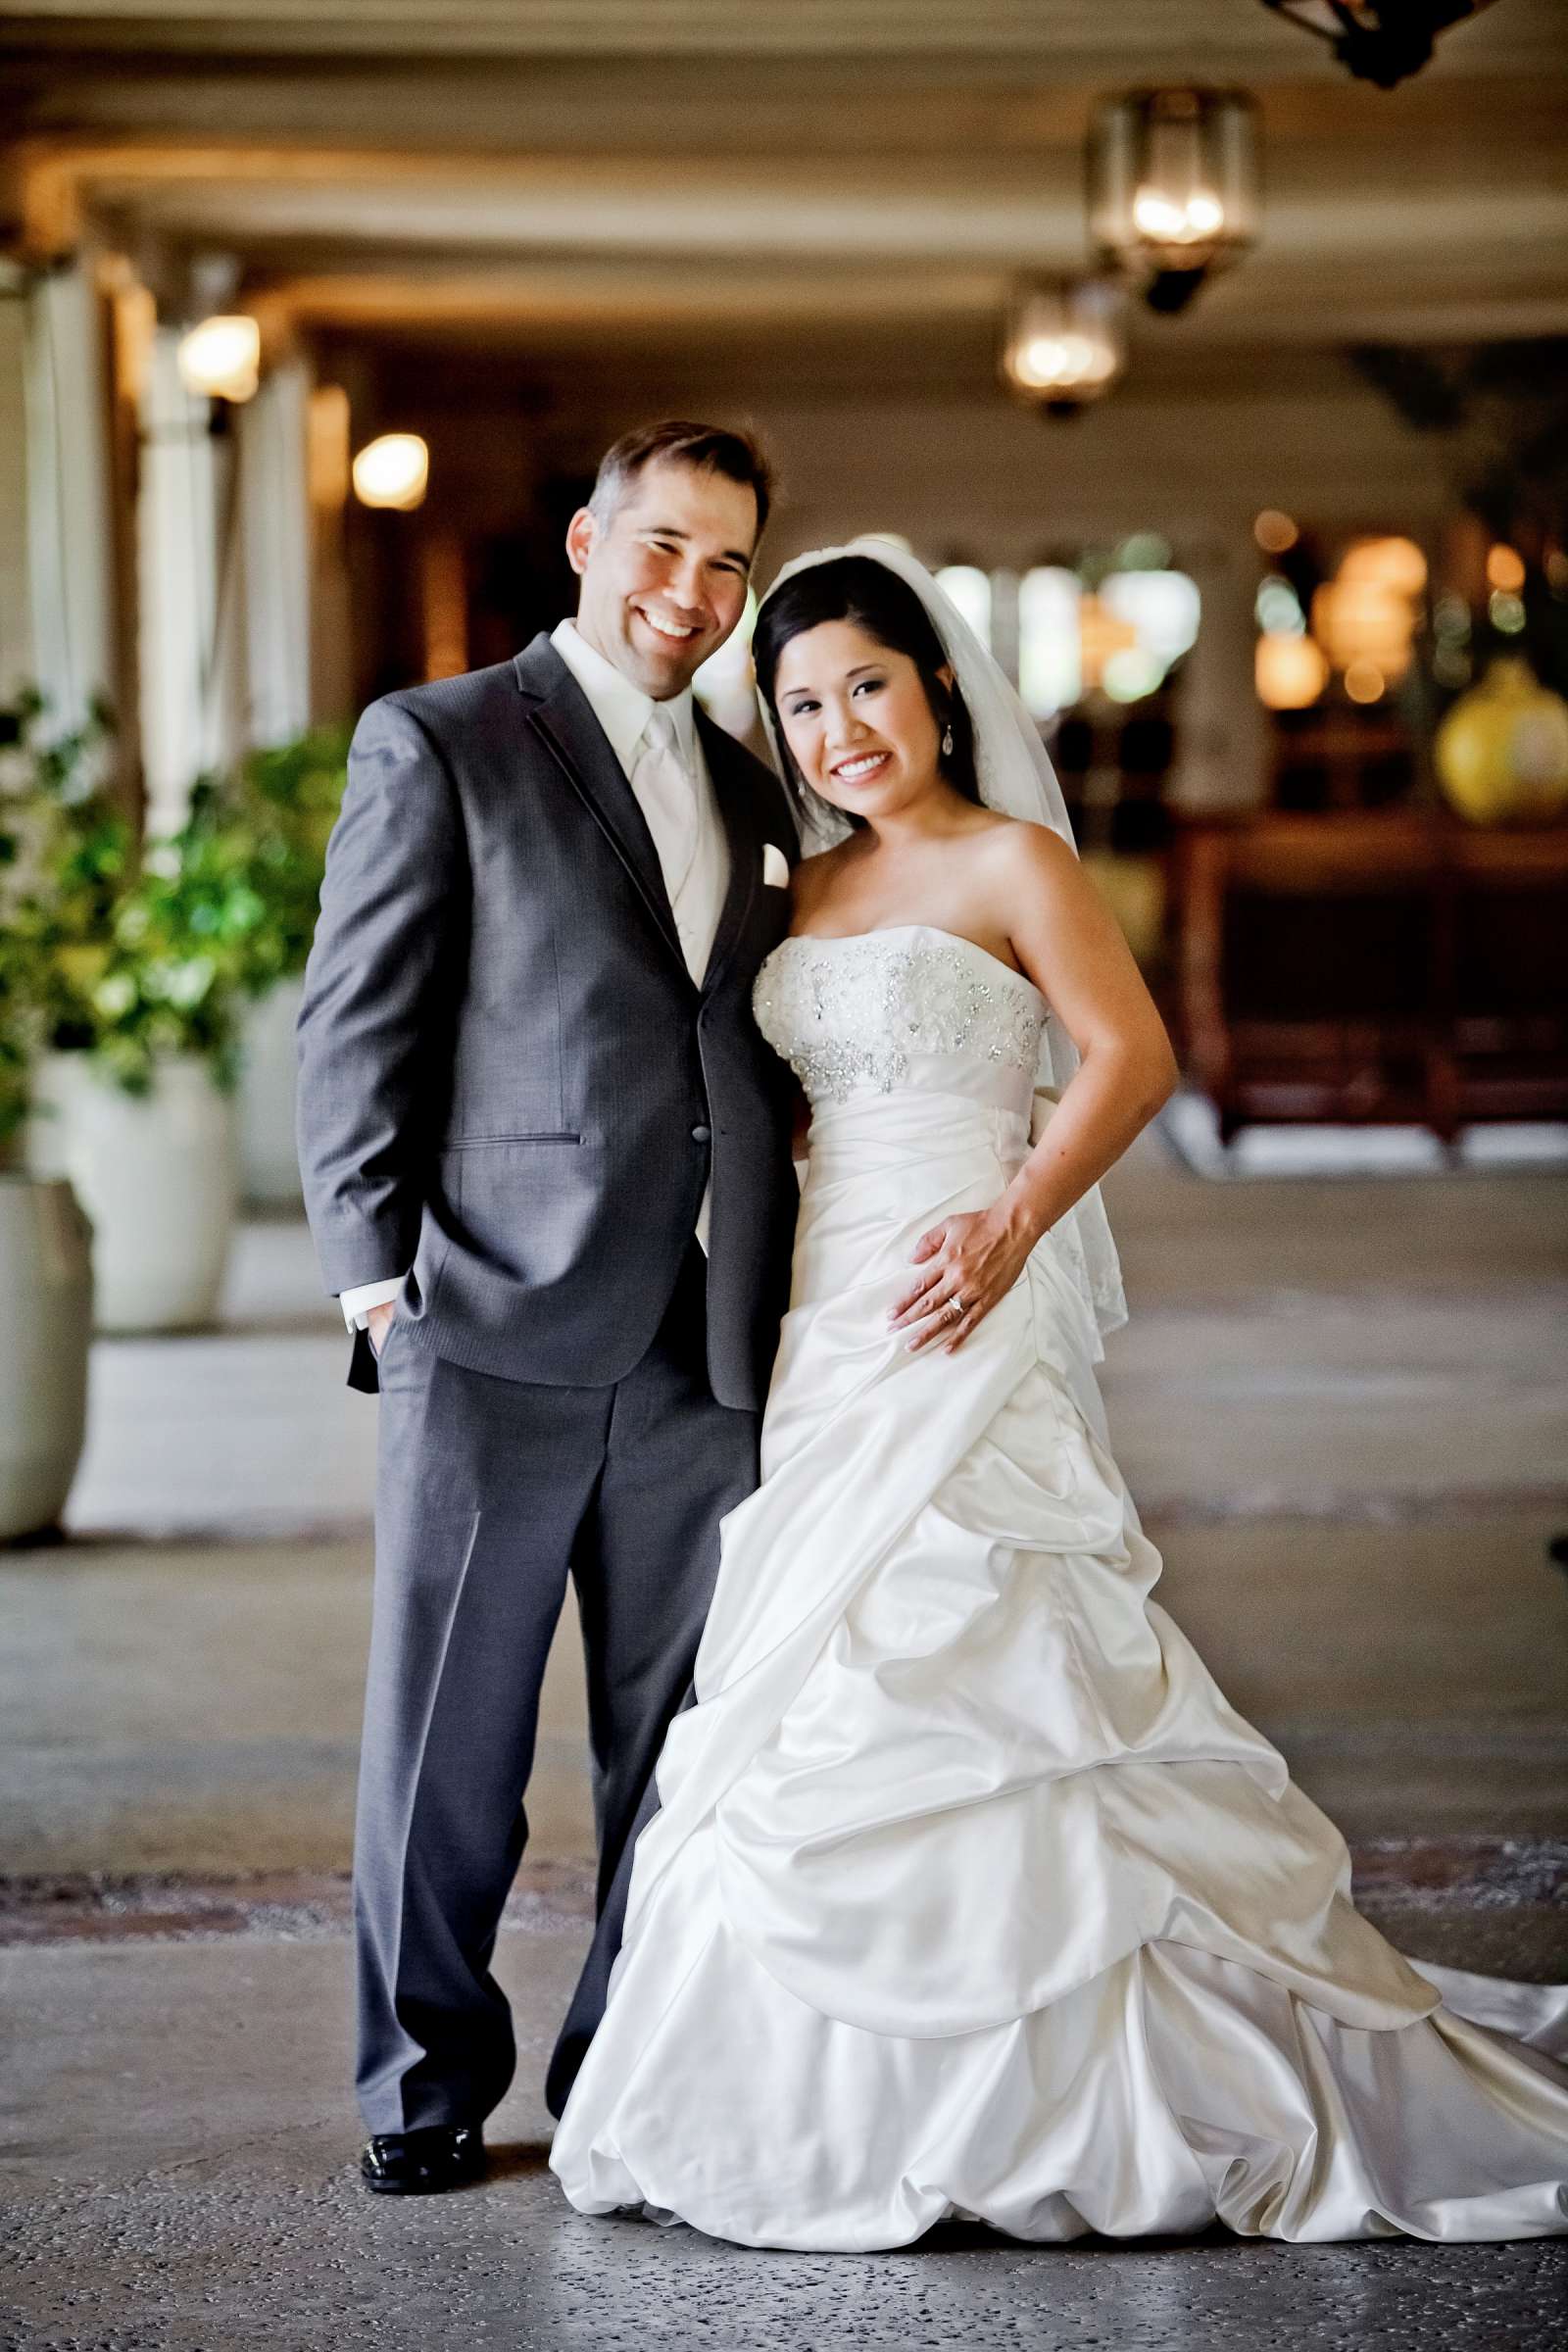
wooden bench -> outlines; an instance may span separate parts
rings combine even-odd
[[[1265,814],[1240,823],[1205,823],[1186,830],[1176,846],[1179,999],[1190,1079],[1213,1101],[1223,1141],[1247,1124],[1416,1122],[1447,1142],[1476,1120],[1568,1118],[1568,830],[1476,831],[1434,811],[1309,815]]]

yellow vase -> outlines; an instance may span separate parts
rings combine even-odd
[[[1460,814],[1476,824],[1545,823],[1568,808],[1568,702],[1537,680],[1527,662],[1517,656],[1494,660],[1483,681],[1456,700],[1438,730],[1434,753],[1438,777],[1449,802]]]

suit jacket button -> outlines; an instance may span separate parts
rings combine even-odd
[[[707,1124],[699,1124],[694,1126],[691,1132],[693,1141],[700,1144],[705,1144],[711,1140],[711,1130]]]

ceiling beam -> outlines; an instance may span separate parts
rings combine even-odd
[[[985,260],[1010,267],[1075,267],[1084,257],[1083,212],[1076,172],[1042,158],[1035,169],[934,166],[922,157],[847,166],[836,159],[802,157],[785,172],[688,156],[677,167],[656,154],[521,155],[505,161],[463,154],[381,156],[349,146],[29,140],[11,151],[27,247],[45,257],[78,234],[88,206],[104,204],[156,231],[215,238],[362,236],[419,246],[770,257]],[[1281,263],[1332,254],[1350,267],[1373,257],[1393,263],[1481,251],[1500,258],[1533,251],[1545,270],[1568,265],[1568,201],[1557,187],[1455,184],[1441,154],[1397,191],[1370,191],[1344,177],[1322,189],[1278,184],[1264,201],[1262,250]]]
[[[969,0],[959,9],[947,0],[339,0],[328,10],[314,0],[26,0],[7,14],[6,38],[38,46],[124,43],[169,54],[451,55],[525,58],[680,57],[698,65],[717,57],[841,62],[919,54],[950,60],[1037,61],[1070,74],[1174,78],[1329,78],[1343,72],[1326,50],[1248,0]],[[1560,63],[1561,22],[1556,0],[1513,0],[1441,40],[1428,75],[1547,72]]]

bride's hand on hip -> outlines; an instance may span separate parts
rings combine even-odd
[[[915,1247],[911,1262],[921,1270],[889,1312],[891,1328],[911,1333],[906,1344],[912,1351],[939,1344],[947,1353],[955,1350],[1016,1283],[1038,1237],[1027,1222],[999,1208],[951,1216],[927,1231]]]

